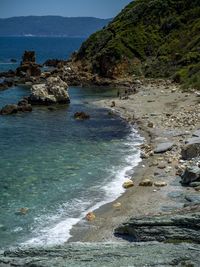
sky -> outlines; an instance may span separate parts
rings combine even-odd
[[[67,17],[87,17],[110,18],[115,16],[129,3],[133,0],[0,0],[0,18],[5,18],[17,16],[24,16],[35,15],[39,16],[46,15],[57,15]]]

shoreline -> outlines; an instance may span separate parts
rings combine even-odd
[[[137,94],[130,95],[128,100],[112,99],[104,99],[95,103],[112,111],[114,115],[118,115],[118,111],[125,118],[129,124],[134,125],[134,127],[144,139],[144,147],[149,145],[151,152],[159,144],[165,142],[171,141],[175,143],[172,149],[163,153],[149,155],[145,155],[140,163],[135,167],[132,179],[134,182],[135,186],[128,189],[116,200],[101,207],[93,211],[96,217],[93,221],[89,222],[83,219],[71,229],[70,234],[73,236],[66,242],[123,242],[123,239],[114,236],[114,229],[132,217],[140,217],[150,215],[156,215],[181,209],[184,207],[183,201],[178,198],[169,196],[171,192],[181,191],[184,193],[192,191],[194,188],[186,188],[181,186],[178,171],[180,167],[185,167],[185,162],[179,167],[179,163],[181,161],[180,150],[186,139],[192,135],[192,132],[200,127],[199,121],[194,125],[174,125],[174,120],[170,121],[171,125],[169,123],[169,119],[173,114],[186,115],[191,108],[196,108],[200,111],[200,106],[195,107],[197,99],[194,91],[186,93],[180,90],[178,86],[168,81],[158,80],[152,80],[147,83],[144,81],[141,88]],[[165,182],[167,185],[163,187],[153,187],[138,186],[143,179],[150,179],[154,182]],[[122,205],[119,207],[113,207],[114,202],[118,202]],[[113,101],[115,101],[115,107],[111,107]],[[142,154],[145,154],[144,149]],[[184,133],[179,135],[180,132]]]

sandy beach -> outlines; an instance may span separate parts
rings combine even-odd
[[[143,144],[141,148],[142,161],[138,166],[134,168],[130,178],[134,181],[134,186],[127,189],[125,193],[114,202],[106,205],[94,211],[96,218],[90,222],[83,220],[71,230],[72,237],[69,242],[79,241],[84,242],[121,242],[124,240],[114,236],[114,229],[122,223],[126,221],[131,217],[140,217],[146,215],[152,215],[177,210],[183,208],[183,203],[177,201],[176,196],[169,197],[171,192],[181,191],[186,192],[195,190],[193,188],[183,187],[180,183],[180,176],[190,161],[185,161],[181,159],[181,147],[185,144],[185,140],[193,135],[191,134],[200,127],[200,119],[199,115],[200,107],[199,100],[195,91],[185,92],[181,90],[177,84],[174,84],[169,81],[157,80],[146,80],[139,83],[136,94],[130,94],[127,99],[122,98],[108,99],[101,100],[97,104],[107,108],[112,111],[110,116],[115,116],[120,112],[121,116],[129,122],[144,138]],[[154,153],[155,149],[161,143],[171,143],[172,147],[163,153]],[[164,182],[167,186],[139,186],[139,183],[145,179],[149,179],[154,183]],[[117,207],[112,206],[115,202],[119,202],[121,206]],[[124,94],[124,88],[120,91]],[[113,107],[113,101],[115,102],[115,106]]]

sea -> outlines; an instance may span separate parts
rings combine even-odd
[[[66,243],[71,236],[70,231],[75,224],[82,220],[87,213],[96,209],[105,204],[116,200],[124,191],[122,186],[123,182],[128,181],[128,173],[140,162],[139,147],[142,139],[138,134],[135,129],[119,116],[110,116],[107,109],[101,107],[96,101],[106,98],[112,99],[117,93],[115,88],[95,87],[69,87],[69,93],[71,100],[70,105],[61,105],[50,111],[47,107],[35,106],[32,112],[13,115],[0,116],[0,249],[6,249],[11,247],[27,245],[35,246],[46,245],[56,245]],[[22,55],[25,50],[34,50],[36,54],[36,61],[41,64],[51,58],[68,59],[74,50],[78,50],[85,39],[82,38],[24,37],[0,37],[0,72],[16,68],[20,63]],[[7,104],[16,104],[20,99],[29,94],[30,86],[18,86],[0,92],[0,109]],[[78,111],[84,111],[90,115],[90,120],[82,121],[74,120],[73,114]],[[9,62],[12,58],[17,59],[17,63]],[[20,212],[20,209],[26,209],[26,213]]]

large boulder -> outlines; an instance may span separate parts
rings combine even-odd
[[[182,177],[182,183],[185,184],[189,184],[193,182],[199,182],[200,180],[200,168],[197,166],[188,166],[185,171]]]
[[[57,76],[58,77],[49,77],[46,82],[45,84],[32,85],[31,92],[29,99],[30,103],[32,104],[47,105],[59,103],[60,104],[65,104],[70,102],[70,100],[68,92],[68,85],[61,78]]]

